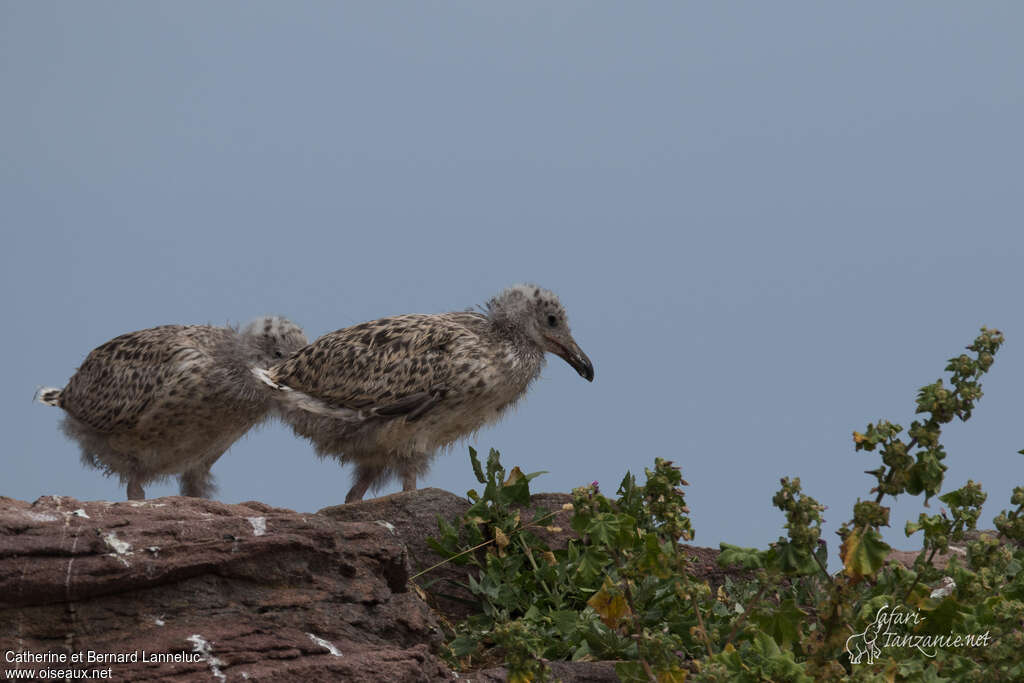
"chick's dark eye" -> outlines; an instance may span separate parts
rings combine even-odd
[[[274,352],[275,359],[276,358],[283,358],[283,354],[280,350]]]
[[[547,320],[549,327],[556,327],[558,323],[558,319],[553,315],[548,315]]]

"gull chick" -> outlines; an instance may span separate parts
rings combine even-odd
[[[396,476],[402,480],[403,490],[415,490],[417,478],[425,473],[436,451],[499,419],[506,410],[522,398],[544,365],[546,351],[560,356],[588,381],[594,380],[594,365],[572,337],[565,310],[554,293],[533,285],[516,285],[493,297],[482,311],[400,315],[366,322],[326,334],[285,361],[265,370],[256,367],[252,372],[271,388],[283,416],[297,434],[309,438],[320,456],[331,456],[355,465],[354,481],[345,502],[361,500],[369,488],[377,488]]]
[[[126,486],[128,499],[144,499],[146,483],[174,475],[179,477],[181,495],[208,498],[215,490],[210,467],[241,436],[268,416],[274,405],[250,370],[279,362],[308,343],[303,330],[287,319],[270,315],[250,322],[241,332],[229,327],[166,325],[121,335],[93,350],[63,389],[43,388],[37,394],[37,401],[64,409],[63,431],[80,445],[82,463],[117,475]]]

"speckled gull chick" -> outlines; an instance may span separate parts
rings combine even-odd
[[[570,334],[566,313],[555,294],[533,285],[516,285],[491,298],[483,312],[402,315],[366,322],[327,334],[269,370],[255,369],[254,373],[273,389],[283,416],[297,434],[309,438],[320,456],[332,456],[355,465],[354,481],[345,502],[361,500],[368,489],[381,486],[393,477],[400,477],[405,491],[415,489],[417,478],[425,473],[436,451],[499,419],[504,411],[521,399],[544,365],[546,351],[562,357],[585,379],[593,381],[594,366]]]
[[[242,435],[268,417],[274,406],[265,389],[252,375],[252,367],[267,367],[286,358],[309,342],[301,329],[287,319],[270,315],[253,321],[239,332],[230,327],[166,325],[121,335],[93,350],[63,389],[45,388],[36,393],[38,402],[60,407],[66,412],[62,426],[65,433],[80,444],[82,463],[117,475],[126,486],[128,499],[145,499],[144,485],[177,474],[182,496],[209,497],[215,490],[210,467]]]

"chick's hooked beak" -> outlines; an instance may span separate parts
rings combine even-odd
[[[549,350],[563,359],[577,371],[579,375],[588,381],[592,382],[594,378],[594,368],[591,361],[574,340],[570,339],[558,339],[545,335],[545,339],[549,344]]]

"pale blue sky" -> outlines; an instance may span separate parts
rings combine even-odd
[[[119,501],[124,488],[79,464],[77,447],[58,433],[59,411],[30,402],[38,385],[62,385],[92,348],[121,333],[160,324],[242,322],[264,313],[283,313],[305,327],[310,337],[386,314],[464,309],[519,281],[537,282],[561,295],[577,339],[597,368],[591,385],[555,357],[514,415],[468,442],[484,451],[492,445],[525,471],[548,470],[536,488],[565,491],[596,479],[612,493],[627,468],[639,473],[659,455],[682,464],[699,544],[765,545],[785,531],[770,501],[781,476],[801,476],[806,490],[828,506],[828,543],[857,496],[866,497],[877,456],[854,453],[849,434],[881,416],[909,425],[915,393],[986,324],[1008,334],[973,421],[948,428],[948,490],[974,477],[989,493],[985,525],[1024,480],[1019,391],[1024,362],[1021,294],[1024,86],[1024,6],[1016,2],[810,3],[150,2],[0,2],[0,223],[3,227],[4,356],[10,359],[1,398],[7,456],[0,494],[28,500],[47,494]],[[351,474],[332,461],[317,461],[309,444],[274,424],[239,441],[214,469],[225,502],[252,500],[307,511],[342,502]],[[462,494],[475,483],[461,444],[421,482]],[[891,542],[907,548],[902,522],[922,509],[918,498],[897,506]],[[169,483],[148,489],[151,496],[177,492]]]

